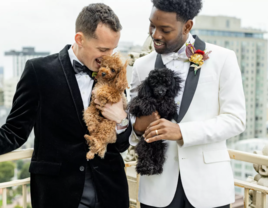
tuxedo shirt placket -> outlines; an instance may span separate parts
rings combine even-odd
[[[87,73],[83,72],[79,72],[81,73],[75,74],[75,75],[79,88],[83,103],[84,109],[84,110],[89,106],[91,95],[92,90],[91,90],[93,86],[94,82],[94,80],[89,77]],[[73,66],[73,62],[74,60],[78,62],[82,65],[85,65],[81,63],[75,55],[72,49],[72,47],[70,47],[70,48],[68,51],[71,63]]]
[[[182,79],[181,88],[182,88],[175,98],[175,101],[178,105],[177,113],[179,114],[181,101],[182,101],[182,97],[184,90],[185,86],[185,82],[189,71],[190,63],[190,62],[186,60],[188,59],[185,52],[186,47],[186,43],[189,43],[194,44],[195,39],[193,37],[190,33],[189,36],[186,42],[178,51],[179,52],[173,52],[166,54],[162,54],[161,57],[163,61],[163,64],[168,68],[179,74],[179,75]]]

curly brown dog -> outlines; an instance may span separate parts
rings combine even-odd
[[[99,71],[97,75],[97,83],[94,88],[94,93],[92,96],[92,101],[90,105],[84,112],[84,120],[91,135],[86,135],[84,136],[89,146],[89,151],[86,156],[88,160],[94,158],[95,154],[98,154],[101,158],[105,158],[104,157],[108,143],[116,143],[116,122],[107,119],[102,116],[100,110],[96,106],[94,102],[95,99],[99,100],[101,108],[107,103],[111,103],[111,104],[119,102],[122,97],[123,102],[123,106],[126,110],[127,102],[124,92],[125,89],[128,88],[128,84],[126,75],[127,61],[124,65],[119,55],[120,54],[116,53],[111,56],[107,56],[103,57]]]

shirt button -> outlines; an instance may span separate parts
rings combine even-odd
[[[85,166],[80,166],[79,170],[82,172],[82,170],[83,172],[85,168],[83,167]]]

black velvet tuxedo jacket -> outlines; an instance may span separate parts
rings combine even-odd
[[[12,110],[5,123],[0,130],[0,155],[19,148],[27,139],[33,127],[35,135],[34,151],[30,167],[31,177],[31,192],[33,208],[77,208],[79,204],[82,194],[84,185],[86,165],[87,165],[86,156],[88,148],[85,142],[84,136],[87,132],[87,128],[83,120],[83,105],[82,100],[78,86],[68,53],[69,45],[67,45],[60,53],[41,58],[34,59],[27,61],[24,71],[20,80],[14,97]],[[131,124],[126,131],[117,136],[117,143],[108,145],[107,152],[103,160],[97,156],[88,162],[96,188],[99,200],[104,208],[129,208],[128,186],[124,169],[124,163],[119,152],[125,151],[129,146],[128,138],[131,132]]]

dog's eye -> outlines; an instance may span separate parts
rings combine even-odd
[[[115,72],[115,70],[113,69],[110,70],[113,72]]]

